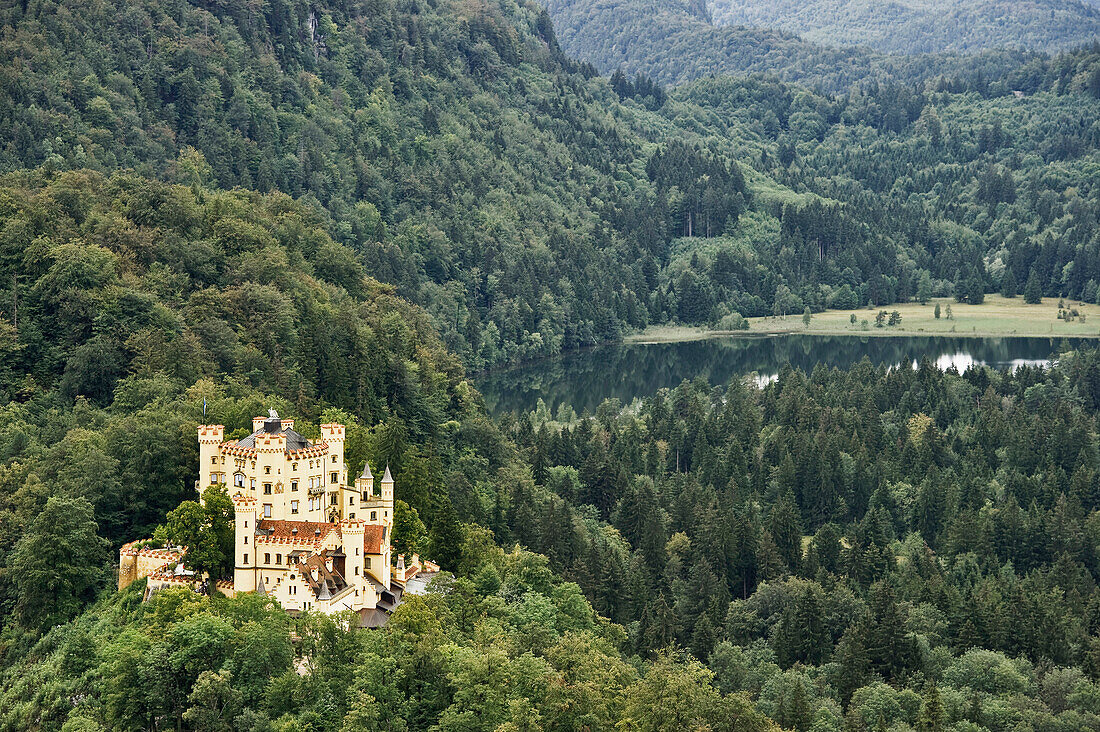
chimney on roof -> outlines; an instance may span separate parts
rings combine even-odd
[[[319,537],[321,533],[320,529],[318,528],[316,528],[314,532],[314,535]]]
[[[298,532],[298,528],[297,527],[293,527],[291,530],[291,531],[292,536],[297,536]]]

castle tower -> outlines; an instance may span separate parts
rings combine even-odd
[[[214,483],[225,481],[225,467],[222,463],[220,445],[223,440],[224,432],[224,425],[200,425],[197,429],[200,455],[199,462],[199,476],[196,488],[200,495],[204,489]]]
[[[347,470],[344,461],[345,427],[337,423],[321,424],[321,439],[327,446],[327,452],[324,458],[324,472],[322,476],[326,491],[325,508],[327,520],[349,519],[354,512],[354,493],[347,484]]]
[[[334,491],[347,486],[347,470],[344,462],[345,428],[342,424],[321,424],[321,438],[328,446],[328,455],[326,463],[326,482],[330,491]],[[336,473],[336,481],[332,480],[332,473]]]
[[[361,475],[356,479],[355,484],[356,489],[361,495],[361,499],[364,503],[370,501],[374,496],[374,478],[368,461],[366,461]]]
[[[394,481],[388,463],[380,484],[381,494],[380,498],[382,506],[382,516],[384,524],[391,527],[393,522],[394,498]]]
[[[285,477],[282,472],[286,462],[285,456],[287,444],[287,435],[282,431],[281,420],[274,414],[263,422],[263,431],[255,437],[256,463],[256,497],[261,518],[286,519],[286,498],[282,488]]]
[[[360,608],[366,596],[366,582],[364,568],[364,544],[365,522],[359,519],[343,520],[340,525],[343,542],[343,550],[346,554],[344,580],[357,589],[352,606],[356,609]]]
[[[233,498],[235,518],[234,592],[249,592],[255,590],[257,585],[257,559],[254,543],[257,515],[256,517],[257,500],[251,497],[238,495]]]

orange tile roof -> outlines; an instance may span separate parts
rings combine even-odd
[[[321,543],[331,531],[339,531],[338,527],[332,523],[320,522],[262,519],[257,524],[257,530],[271,533],[266,535],[262,534],[257,535],[256,543],[279,543],[308,545]],[[297,528],[297,534],[292,533]],[[319,530],[320,534],[315,533]]]

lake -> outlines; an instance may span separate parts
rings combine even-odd
[[[575,352],[555,358],[484,374],[476,379],[490,412],[530,411],[541,397],[552,411],[565,401],[578,411],[593,411],[605,399],[616,398],[627,404],[637,397],[646,397],[662,387],[672,387],[700,376],[715,384],[726,383],[733,377],[754,374],[761,382],[774,377],[785,363],[809,372],[819,363],[829,367],[847,368],[866,356],[875,364],[899,365],[927,358],[942,368],[953,366],[962,371],[972,364],[984,364],[996,368],[1013,368],[1023,364],[1047,364],[1066,344],[1075,348],[1082,339],[1005,337],[994,338],[816,336],[790,335],[769,337],[735,337],[670,343],[614,345]]]

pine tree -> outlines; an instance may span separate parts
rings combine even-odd
[[[916,725],[918,732],[943,732],[945,725],[945,711],[934,679],[929,684]]]
[[[461,546],[463,538],[463,530],[449,499],[444,499],[440,508],[436,513],[429,534],[429,550],[432,560],[437,562],[442,568],[451,569],[457,567],[461,552]]]
[[[1041,304],[1042,298],[1042,289],[1037,271],[1033,268],[1030,273],[1024,291],[1024,297],[1025,303],[1032,304]]]
[[[970,304],[975,305],[983,304],[985,295],[984,283],[979,275],[975,275],[970,278],[967,287],[967,299]]]
[[[1011,268],[1006,268],[1005,272],[1002,278],[1001,291],[1002,296],[1006,298],[1014,298],[1017,294],[1018,285],[1014,274]]]
[[[892,588],[887,581],[877,583],[872,589],[870,603],[872,615],[866,633],[866,648],[868,657],[873,668],[890,681],[900,677],[913,665],[915,650],[912,640],[906,634],[903,619]]]
[[[792,495],[788,492],[781,497],[770,514],[768,528],[782,558],[791,572],[797,571],[802,555],[802,526],[800,514]]]
[[[871,678],[870,663],[866,652],[862,629],[854,625],[848,627],[838,642],[833,657],[837,669],[834,684],[840,694],[843,705],[847,705],[853,693],[864,685]]]

